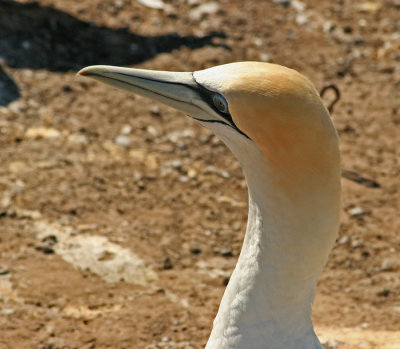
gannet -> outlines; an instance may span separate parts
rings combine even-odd
[[[242,166],[248,187],[249,203],[248,223],[241,252],[220,304],[206,349],[322,349],[311,322],[311,308],[316,290],[316,283],[338,234],[340,205],[340,159],[338,137],[329,115],[312,83],[297,71],[279,65],[255,62],[236,62],[194,72],[169,72],[106,66],[93,66],[82,69],[78,74],[95,79],[115,87],[127,90],[163,103],[183,112],[214,132],[231,150]]]

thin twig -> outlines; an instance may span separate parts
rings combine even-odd
[[[342,171],[342,177],[362,185],[369,188],[380,188],[380,184],[377,181],[360,176],[359,174],[353,171],[343,170]]]
[[[341,97],[339,88],[334,84],[333,83],[329,83],[329,84],[324,85],[322,89],[320,91],[320,95],[322,99],[326,92],[326,91],[331,90],[333,90],[335,94],[335,98],[334,99],[327,108],[330,113],[332,113],[334,105],[339,101],[340,97]]]
[[[379,188],[380,184],[377,181],[363,177],[354,171],[342,170],[342,177],[352,181],[369,188]],[[327,108],[330,114],[331,112],[332,114],[334,105],[339,101],[340,97],[340,91],[338,87],[334,83],[325,84],[320,91],[320,95],[322,99],[325,94],[327,90],[333,90],[335,94],[335,98],[334,99]]]

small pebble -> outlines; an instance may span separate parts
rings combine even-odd
[[[308,17],[304,14],[298,14],[296,17],[296,23],[300,25],[304,25],[308,23]]]
[[[115,144],[116,144],[122,147],[129,147],[131,144],[131,140],[128,136],[124,135],[120,135],[115,138]]]
[[[193,169],[189,169],[187,173],[187,176],[191,179],[195,178],[197,174],[197,172]]]
[[[72,134],[68,136],[68,141],[73,142],[71,143],[82,144],[87,144],[87,137],[85,135],[81,134]]]
[[[225,257],[232,257],[233,255],[233,253],[231,249],[227,248],[223,248],[222,250],[221,248],[220,254]]]
[[[300,12],[304,12],[306,8],[306,5],[302,2],[298,0],[292,0],[291,3],[292,9],[293,7],[296,11]]]
[[[9,274],[9,270],[7,266],[1,265],[0,266],[0,275],[5,275]]]
[[[351,243],[351,247],[354,248],[360,248],[364,246],[364,243],[362,241],[358,240],[353,240]]]
[[[168,257],[166,257],[163,262],[163,268],[164,270],[168,270],[173,269],[173,265],[171,259]]]
[[[150,126],[147,127],[147,132],[151,134],[153,137],[157,137],[159,136],[159,132],[158,131],[155,127],[150,125]]]
[[[180,176],[179,179],[179,181],[183,183],[187,183],[189,181],[189,177],[185,176]]]
[[[148,8],[160,10],[165,8],[165,5],[162,0],[137,0],[137,2],[144,6],[148,7]]]
[[[363,214],[366,212],[360,207],[355,207],[353,208],[348,211],[351,216],[358,216]]]
[[[150,110],[151,115],[155,117],[160,117],[161,115],[160,107],[156,105],[155,105],[151,107]]]
[[[51,138],[52,139],[57,138],[60,136],[60,132],[54,128],[50,128],[38,127],[36,128],[31,128],[26,131],[25,136],[28,138],[38,139],[42,138],[47,139]]]
[[[322,343],[324,346],[324,348],[329,349],[333,349],[340,348],[338,347],[342,344],[341,343],[335,340],[329,340],[325,342],[322,342]]]
[[[261,61],[266,62],[270,62],[272,57],[271,56],[269,53],[261,52],[259,55]]]
[[[207,2],[191,10],[190,10],[188,14],[190,19],[194,21],[198,21],[202,18],[207,15],[211,15],[216,13],[219,11],[220,7],[219,3],[215,1],[210,1],[212,2]]]
[[[121,129],[121,134],[126,135],[130,134],[132,131],[132,126],[128,124],[124,125]]]
[[[176,169],[180,169],[182,166],[182,161],[179,159],[176,159],[172,160],[170,164],[171,164],[172,167]]]
[[[221,171],[219,174],[224,178],[230,178],[230,174],[226,171]]]
[[[14,309],[8,308],[4,308],[6,309],[2,309],[1,312],[2,315],[11,315],[15,312]]]

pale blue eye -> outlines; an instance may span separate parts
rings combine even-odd
[[[213,97],[213,102],[218,111],[222,113],[229,113],[228,103],[227,102],[224,97],[218,94],[214,94]]]

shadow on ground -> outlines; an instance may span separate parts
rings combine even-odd
[[[1,66],[0,69],[0,106],[4,106],[9,104],[10,103],[14,100],[19,99],[20,95],[18,87],[12,78],[6,74],[2,68]]]
[[[67,13],[48,6],[42,6],[36,3],[20,3],[10,0],[1,0],[0,5],[0,58],[8,67],[15,68],[46,69],[53,71],[76,71],[85,66],[95,64],[126,65],[137,64],[153,57],[161,52],[169,52],[182,46],[193,49],[213,44],[213,37],[224,37],[223,33],[211,33],[203,37],[183,36],[173,33],[157,36],[142,36],[134,34],[125,29],[113,29],[80,20]],[[12,79],[0,70],[0,105],[5,105],[19,96],[18,90],[14,93],[16,86]],[[13,90],[12,94],[7,90]]]

